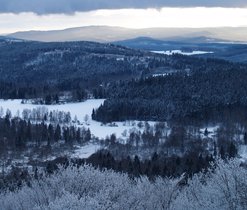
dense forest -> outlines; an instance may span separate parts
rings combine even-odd
[[[30,120],[28,122],[17,118],[13,119],[9,119],[8,117],[3,118],[5,119],[0,118],[0,143],[1,141],[0,150],[0,155],[7,153],[8,150],[12,151],[15,150],[21,150],[26,149],[28,145],[29,147],[31,142],[33,143],[35,147],[38,147],[44,143],[49,146],[53,143],[58,141],[63,140],[68,144],[73,144],[73,142],[80,142],[80,143],[89,141],[91,139],[91,135],[90,130],[86,130],[72,126],[65,126],[61,127],[59,124],[55,125],[51,123],[48,124],[45,122],[33,124]]]
[[[146,51],[136,50],[111,44],[103,44],[91,42],[84,42],[46,43],[27,41],[12,41],[0,40],[0,71],[1,75],[0,82],[0,98],[11,98],[30,99],[40,98],[43,103],[56,103],[65,98],[69,101],[79,101],[93,96],[97,98],[108,97],[108,95],[98,91],[99,88],[106,87],[114,81],[137,79],[159,73],[176,72],[183,72],[206,71],[222,69],[242,69],[247,67],[243,64],[237,63],[231,63],[226,61],[214,59],[205,59],[180,55],[171,55],[171,56],[156,54]]]
[[[205,71],[196,71],[189,75],[182,73],[175,73],[161,77],[150,77],[138,80],[117,82],[109,86],[107,89],[109,97],[100,108],[92,113],[93,119],[105,122],[126,120],[129,119],[150,120],[163,121],[187,117],[199,117],[206,120],[211,111],[223,115],[224,108],[231,110],[237,109],[241,107],[246,114],[247,99],[247,68],[234,68],[222,69],[220,65],[215,70]]]

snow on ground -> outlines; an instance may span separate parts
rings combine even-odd
[[[201,128],[200,130],[201,138],[203,138],[207,137],[212,138],[214,137],[216,133],[219,128],[219,125],[214,125],[216,126],[210,126]],[[205,131],[207,128],[207,135],[205,135]]]
[[[96,144],[90,143],[84,146],[76,146],[76,148],[71,156],[73,158],[87,158],[96,152],[100,149],[100,146]]]
[[[126,122],[116,122],[110,125],[111,124],[104,125],[100,122],[95,121],[91,119],[92,110],[98,108],[104,101],[104,99],[91,99],[84,102],[72,103],[63,104],[59,105],[44,105],[22,104],[20,99],[16,99],[14,100],[0,100],[0,107],[4,108],[4,114],[8,108],[11,112],[14,117],[19,110],[19,115],[22,116],[23,109],[29,109],[31,110],[38,107],[42,106],[46,107],[50,111],[57,110],[71,113],[72,121],[76,115],[81,124],[80,126],[90,129],[91,133],[96,137],[101,139],[114,133],[118,137],[125,138],[129,135],[129,131],[135,129],[142,130],[137,127],[138,121]],[[89,121],[85,122],[85,118],[86,114],[88,116],[88,120]],[[147,122],[151,125],[155,125],[155,122]],[[126,136],[121,135],[126,132]]]
[[[240,145],[238,149],[238,154],[240,157],[241,161],[246,162],[247,162],[247,145]]]
[[[162,74],[153,74],[152,77],[156,77],[165,76],[169,75],[169,73],[164,73]]]
[[[203,54],[212,53],[214,52],[200,51],[184,52],[180,50],[170,50],[166,51],[151,51],[151,52],[159,54],[171,55],[174,54],[179,54],[191,56],[192,55],[198,55]]]
[[[99,107],[104,101],[104,99],[94,99],[88,100],[84,102],[75,103],[71,103],[58,105],[42,105],[26,104],[22,104],[20,99],[17,99],[13,100],[0,100],[0,107],[2,107],[5,112],[8,108],[12,113],[12,115],[16,115],[16,114],[19,109],[20,115],[24,109],[31,109],[36,108],[42,106],[46,107],[50,111],[57,110],[66,112],[70,112],[71,114],[72,120],[75,115],[76,115],[79,121],[83,122],[85,115],[89,115],[90,120],[91,118],[92,110]]]

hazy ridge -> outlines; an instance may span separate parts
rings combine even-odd
[[[62,30],[44,31],[26,31],[13,33],[8,35],[10,37],[28,40],[42,41],[47,42],[54,41],[58,42],[63,41],[89,41],[106,42],[110,42],[134,38],[142,36],[150,37],[155,39],[168,40],[176,40],[182,38],[190,38],[203,36],[212,39],[219,39],[231,41],[243,42],[247,42],[247,27],[235,27],[203,28],[157,28],[135,29],[124,28],[120,27],[102,26],[86,26],[84,27],[70,28]]]

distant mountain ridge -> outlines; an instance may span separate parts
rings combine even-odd
[[[242,44],[241,42],[230,42],[226,40],[209,38],[207,37],[201,36],[199,37],[188,38],[180,37],[175,37],[172,39],[163,40],[150,38],[151,37],[139,37],[132,39],[125,40],[113,42],[113,44],[119,45],[135,49],[139,49],[149,51],[168,51],[179,50],[185,52],[191,52],[195,51],[206,52],[214,52],[212,53],[207,53],[196,56],[212,58],[218,58],[232,61],[237,62],[247,62],[247,49],[246,44]]]
[[[5,36],[0,36],[0,42],[4,42],[2,41],[7,42],[5,41],[12,42],[17,42],[24,41],[24,40],[16,38]]]
[[[178,45],[179,47],[188,46],[196,46],[199,44],[206,44],[204,45],[215,43],[232,43],[226,40],[210,38],[202,36],[199,37],[191,37],[187,38],[183,37],[179,37],[167,38],[166,40],[156,39],[148,37],[137,37],[133,39],[122,40],[118,41],[112,42],[114,44],[121,45],[133,48],[149,50],[153,50],[157,48],[161,50],[163,50],[167,48],[167,50],[170,50],[170,45],[172,50],[173,48],[174,50],[174,46]]]
[[[86,26],[84,27],[70,28],[62,30],[42,31],[26,31],[13,33],[8,35],[9,37],[27,40],[40,41],[48,42],[79,41],[85,41],[108,42],[113,42],[122,40],[131,39],[138,37],[149,37],[155,39],[175,41],[179,39],[187,39],[191,38],[192,41],[196,37],[206,37],[210,39],[233,41],[242,42],[247,42],[247,27],[230,27],[208,28],[157,28],[135,29],[124,28],[120,27],[104,26]]]

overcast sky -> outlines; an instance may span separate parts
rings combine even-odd
[[[126,27],[135,28],[160,27],[207,27],[230,26],[247,26],[247,0],[158,0],[0,0],[0,34],[18,31],[33,30],[49,30],[83,26],[92,25],[105,25]]]
[[[106,9],[141,8],[151,8],[174,7],[247,7],[247,0],[0,0],[0,11],[5,13],[6,12],[16,13],[23,12],[32,12],[40,14],[61,13],[71,13],[81,11],[86,11],[100,9]]]

